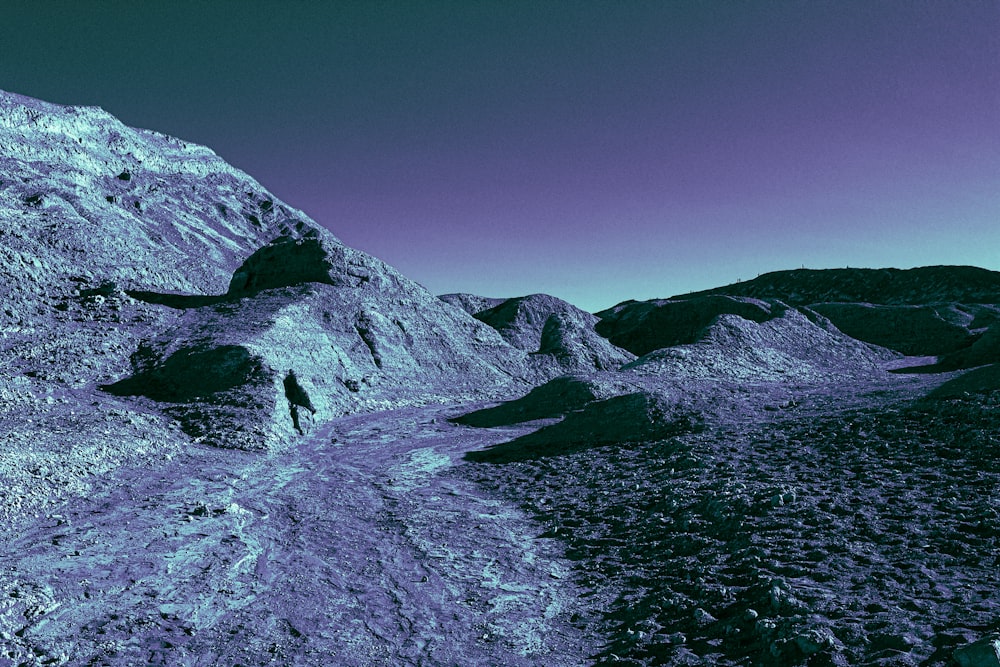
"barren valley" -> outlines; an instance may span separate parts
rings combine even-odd
[[[0,425],[0,667],[54,665],[944,665],[1000,667],[1000,274],[973,267],[781,271],[717,289],[586,312],[552,296],[434,295],[377,259],[350,247],[206,148],[124,125],[101,109],[65,107],[0,92]]]

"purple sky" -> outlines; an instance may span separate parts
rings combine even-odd
[[[589,309],[716,286],[776,269],[969,263],[1000,271],[1000,1],[720,2],[248,2],[105,3],[37,2],[4,12],[0,27],[0,88],[60,103],[100,105],[127,122],[206,144],[355,246],[377,255],[436,293],[464,291],[498,297],[545,291]]]

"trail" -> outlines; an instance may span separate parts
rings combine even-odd
[[[286,451],[268,456],[198,447],[158,468],[124,470],[92,496],[36,521],[3,548],[0,565],[0,665],[220,665],[249,664],[340,665],[449,665],[454,664],[579,665],[599,650],[595,640],[577,629],[588,615],[557,542],[537,537],[542,531],[509,502],[492,497],[462,477],[463,453],[525,432],[517,429],[475,432],[448,424],[449,409],[435,406],[338,419]]]

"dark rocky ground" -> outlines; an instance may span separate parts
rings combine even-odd
[[[621,304],[593,316],[546,294],[504,299],[451,294],[439,299],[376,259],[351,248],[203,147],[124,125],[99,109],[73,109],[0,92],[0,474],[0,667],[52,665],[943,665],[1000,667],[1000,544],[1000,434],[1000,274],[970,267],[780,272],[705,293]]]
[[[599,653],[598,664],[945,665],[957,648],[1000,628],[999,466],[1000,394],[931,401],[919,400],[940,378],[902,376],[890,383],[849,384],[824,390],[761,397],[776,410],[754,420],[711,420],[669,438],[641,443],[619,443],[509,461],[480,472],[480,483],[507,493],[568,547],[567,555],[584,573],[584,586],[598,590],[608,587],[621,591],[605,617],[612,642]]]

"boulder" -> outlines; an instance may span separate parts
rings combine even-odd
[[[1000,667],[1000,639],[996,636],[989,636],[981,639],[973,643],[960,647],[954,651],[953,658],[959,667]]]

